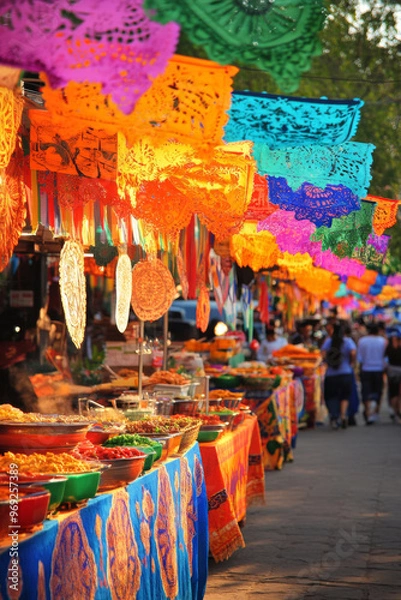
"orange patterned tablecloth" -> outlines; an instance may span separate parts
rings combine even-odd
[[[200,444],[200,448],[204,470],[209,509],[209,549],[216,562],[229,558],[236,549],[246,546],[238,523],[245,518],[247,507],[255,503],[264,503],[264,471],[262,461],[262,448],[260,434],[256,416],[249,415],[241,425],[232,433],[226,433],[215,442]]]

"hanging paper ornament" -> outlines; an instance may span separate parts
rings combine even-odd
[[[344,276],[351,276],[362,277],[366,269],[366,266],[357,261],[346,257],[340,258],[334,254],[331,250],[327,250],[320,253],[318,257],[318,263],[314,255],[313,257],[315,264],[324,269],[333,273]]]
[[[255,65],[264,71],[268,71],[283,90],[289,93],[296,90],[301,73],[309,69],[312,57],[321,54],[321,46],[316,34],[322,29],[326,15],[323,0],[302,1],[298,0],[269,0],[254,0],[251,4],[247,1],[223,0],[216,2],[209,0],[197,0],[196,4],[189,0],[178,2],[171,0],[145,0],[145,8],[157,10],[155,17],[161,23],[172,21],[177,22],[195,45],[202,46],[210,58],[222,64],[238,61],[242,64]]]
[[[8,164],[16,146],[18,130],[20,126],[23,106],[23,100],[19,93],[11,90],[5,87],[0,87],[0,170],[6,168]]]
[[[172,56],[178,40],[179,28],[174,22],[164,26],[150,21],[142,7],[142,0],[116,1],[111,3],[107,0],[76,0],[73,4],[67,0],[53,0],[50,13],[48,0],[20,0],[17,5],[6,0],[1,6],[0,49],[0,62],[31,71],[45,71],[54,87],[64,86],[71,80],[81,82],[100,83],[103,94],[109,94],[125,113],[131,112],[137,99],[150,87],[154,78],[164,71],[168,59]]]
[[[4,169],[0,169],[0,273],[7,266],[25,224],[26,212],[26,192],[23,177],[23,154],[20,140],[17,140],[17,145],[13,154],[8,162],[8,166]]]
[[[209,323],[210,313],[210,299],[209,292],[206,285],[202,285],[199,294],[197,303],[196,314],[196,326],[204,333],[207,329]]]
[[[289,97],[248,91],[233,91],[229,119],[225,129],[225,141],[230,142],[245,140],[265,144],[271,148],[278,148],[288,146],[306,146],[311,144],[332,145],[342,144],[352,138],[356,132],[360,117],[360,110],[364,102],[358,99],[348,100],[337,100]]]
[[[283,252],[277,259],[277,263],[279,266],[288,270],[290,277],[293,277],[300,272],[306,271],[310,270],[313,265],[313,261],[311,256],[305,252],[304,254],[298,253],[294,255],[287,252]]]
[[[400,201],[374,196],[367,196],[368,200],[376,203],[373,219],[373,228],[375,233],[379,236],[381,236],[387,228],[390,228],[396,224],[397,220],[397,213],[400,205]]]
[[[258,233],[242,233],[233,235],[230,241],[231,255],[238,265],[242,267],[249,266],[252,270],[256,272],[260,270],[269,268],[277,264],[277,260],[279,255],[279,249],[275,241],[275,237],[270,233],[266,231],[262,231]]]
[[[370,285],[369,283],[358,278],[354,277],[348,277],[347,282],[347,288],[351,291],[361,295],[365,295],[369,293]]]
[[[312,241],[321,241],[323,250],[332,250],[337,256],[344,257],[346,256],[351,257],[355,247],[361,247],[365,245],[369,236],[372,232],[372,222],[375,205],[368,202],[362,202],[361,209],[339,219],[334,219],[330,228],[324,227],[319,227],[311,237]]]
[[[29,116],[31,125],[30,136],[30,157],[32,169],[53,171],[66,174],[77,175],[82,177],[116,180],[117,152],[117,136],[112,136],[107,133],[89,128],[78,134],[71,133],[71,128],[68,122],[64,122],[63,126],[55,125],[47,113],[39,110],[29,110]]]
[[[353,211],[360,209],[360,199],[347,188],[341,185],[329,185],[322,189],[309,183],[304,183],[298,190],[294,191],[290,188],[284,178],[269,177],[269,197],[271,202],[278,205],[283,209],[287,211],[294,211],[295,218],[299,220],[309,220],[317,226],[325,226],[330,227],[333,219],[346,215]]]
[[[67,240],[64,245],[61,251],[59,268],[60,274],[60,292],[67,329],[75,346],[80,348],[84,338],[86,319],[86,284],[84,272],[84,254],[83,247],[77,242],[73,240]]]
[[[339,278],[328,271],[324,269],[314,267],[306,271],[302,271],[296,275],[296,279],[297,285],[309,293],[321,299],[328,299],[333,297],[340,287],[340,282]]]
[[[266,176],[262,176],[256,173],[255,173],[254,177],[252,194],[251,199],[245,214],[245,220],[251,220],[260,221],[266,218],[278,209],[277,206],[269,202],[268,187],[268,181]]]
[[[390,239],[390,236],[384,235],[379,236],[375,234],[370,234],[367,241],[367,244],[372,246],[379,254],[385,254],[387,251]]]
[[[180,248],[176,257],[177,265],[177,269],[179,277],[181,288],[181,294],[183,299],[187,300],[188,298],[189,287],[186,269],[183,256]]]
[[[117,257],[118,253],[117,248],[106,243],[99,242],[97,241],[95,246],[89,246],[89,252],[93,253],[96,264],[100,267],[106,267],[113,259]]]
[[[122,333],[126,330],[129,319],[132,290],[132,268],[131,261],[128,255],[123,252],[118,258],[116,268],[115,281],[116,279],[116,296],[115,319],[117,329]]]
[[[239,231],[245,219],[245,214],[251,198],[255,171],[255,164],[251,156],[251,146],[248,142],[239,144],[229,144],[217,148],[209,161],[201,160],[187,168],[181,178],[174,181],[184,194],[192,194],[196,205],[196,212],[201,222],[219,239],[224,239]]]
[[[144,220],[155,228],[158,232],[174,239],[179,233],[183,229],[189,224],[193,211],[192,201],[183,194],[168,180],[163,182],[159,181],[146,182],[141,184],[136,195],[136,199],[135,206],[131,209],[131,213],[135,218]]]
[[[155,321],[164,315],[170,307],[174,299],[176,291],[173,277],[167,267],[158,259],[144,260],[136,264],[132,272],[132,292],[131,305],[137,317],[144,321]]]
[[[74,134],[90,126],[107,132],[112,135],[122,132],[130,145],[147,136],[153,137],[153,144],[163,143],[170,139],[186,142],[196,146],[222,144],[224,130],[223,128],[228,119],[227,111],[231,101],[232,79],[239,69],[229,66],[221,66],[212,62],[195,58],[176,55],[169,61],[164,73],[155,78],[150,89],[139,98],[132,113],[128,116],[123,114],[109,97],[101,94],[101,84],[95,83],[85,85],[71,82],[62,90],[55,90],[51,88],[45,76],[42,77],[46,83],[43,93],[47,108],[56,123],[63,124],[67,119]]]
[[[37,72],[46,70],[52,80],[52,84],[56,86],[64,83],[57,73],[57,64],[54,60],[59,44],[64,46],[64,41],[58,37],[58,32],[62,30],[65,37],[73,32],[73,24],[69,17],[71,6],[68,0],[57,0],[53,2],[50,11],[48,0],[19,0],[17,4],[12,0],[2,0],[0,8],[0,62],[7,65],[28,71]]]
[[[354,195],[360,198],[366,196],[371,178],[370,169],[373,160],[372,156],[375,145],[356,142],[347,142],[341,145],[333,146],[312,145],[272,150],[264,144],[255,144],[253,153],[258,165],[258,173],[286,179],[289,187],[293,190],[298,190],[305,182],[322,189],[329,185],[341,185],[349,188]]]
[[[316,231],[316,227],[310,220],[296,220],[294,211],[280,210],[279,209],[264,220],[257,224],[257,231],[268,231],[274,235],[277,243],[281,251],[287,251],[292,254],[309,252],[311,254],[316,246],[316,242],[310,242],[310,236]]]
[[[57,47],[58,53],[52,58],[57,66],[57,75],[67,81],[73,80],[82,83],[93,82],[102,84],[102,94],[109,95],[123,113],[128,114],[132,112],[138,99],[150,88],[154,79],[165,70],[168,60],[172,57],[178,41],[179,27],[175,22],[163,26],[149,20],[142,6],[142,0],[117,1],[112,3],[108,0],[78,0],[70,9],[81,21],[69,39],[60,32],[58,36],[64,39],[64,44]]]

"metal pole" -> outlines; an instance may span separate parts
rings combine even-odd
[[[163,370],[165,371],[167,370],[168,356],[168,311],[164,314],[163,319]]]
[[[209,399],[210,381],[210,377],[211,376],[207,375],[205,377],[205,410],[206,414],[209,414]]]
[[[140,401],[142,398],[142,390],[143,368],[143,356],[144,334],[144,321],[140,319],[139,323],[139,327],[138,350],[138,394]]]

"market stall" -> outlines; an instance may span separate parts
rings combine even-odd
[[[209,510],[209,523],[210,551],[216,562],[221,561],[230,557],[237,549],[245,546],[239,523],[245,519],[247,508],[253,504],[264,502],[264,474],[261,455],[262,451],[258,425],[256,417],[249,415],[241,425],[233,432],[220,438],[214,442],[206,444],[200,444],[200,448],[205,475],[206,488]]]
[[[208,551],[208,529],[207,502],[203,469],[198,445],[194,445],[183,456],[172,459],[123,488],[96,496],[85,505],[67,512],[61,512],[54,518],[46,521],[42,529],[32,534],[20,534],[18,541],[18,594],[14,593],[10,587],[11,547],[3,543],[0,547],[1,597],[5,599],[18,597],[22,599],[49,598],[64,600],[68,598],[135,598],[145,600],[156,597],[162,599],[178,597],[187,600],[202,600],[206,586]]]

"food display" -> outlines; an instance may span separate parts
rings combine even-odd
[[[42,487],[21,487],[18,491],[18,497],[10,499],[10,490],[8,484],[0,486],[0,540],[6,539],[10,533],[10,517],[18,520],[18,532],[21,533],[30,531],[42,524],[47,515],[50,498],[50,492],[46,489]]]
[[[169,371],[160,370],[153,373],[149,378],[147,383],[150,385],[164,384],[173,385],[177,385],[179,386],[188,384],[192,381],[189,378],[177,373]]]
[[[72,424],[81,423],[88,424],[88,417],[80,415],[52,415],[29,412],[25,413],[9,404],[0,405],[0,422],[7,421],[5,422],[22,423],[47,423]]]
[[[179,433],[181,429],[180,425],[175,421],[166,417],[151,417],[136,421],[129,422],[126,427],[126,431],[129,433],[138,433],[144,435],[150,434],[165,435],[171,433]]]
[[[78,473],[82,473],[95,470],[96,466],[91,462],[77,458],[68,453],[62,453],[58,454],[52,453],[34,453],[29,455],[20,453],[6,452],[0,459],[0,472],[8,472],[11,464],[17,464],[19,473],[28,474],[55,474]]]

